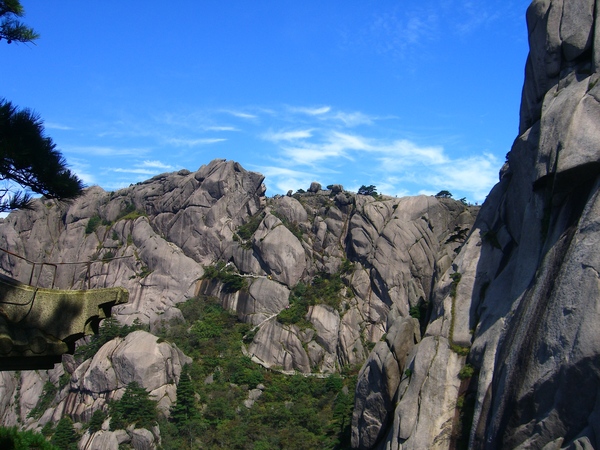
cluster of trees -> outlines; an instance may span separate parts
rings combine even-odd
[[[28,108],[20,109],[7,100],[0,98],[0,181],[5,181],[0,189],[0,213],[18,209],[29,208],[31,204],[32,192],[50,198],[62,200],[75,198],[83,192],[83,183],[67,166],[65,160],[50,137],[46,136],[41,118]],[[0,0],[0,40],[4,39],[7,43],[18,42],[32,42],[40,36],[18,19],[25,14],[19,0]]]
[[[193,357],[193,362],[183,369],[177,388],[177,402],[172,406],[170,421],[159,421],[163,449],[224,448],[234,449],[313,448],[336,449],[349,448],[351,415],[353,406],[357,371],[350,371],[343,377],[336,375],[323,379],[298,375],[290,377],[258,366],[240,352],[240,343],[250,332],[250,327],[220,307],[217,299],[198,297],[179,305],[186,321],[172,326],[162,334],[162,338],[175,343],[187,354]],[[262,390],[262,394],[250,408],[243,406],[250,390],[258,387]],[[210,328],[210,339],[203,333]]]

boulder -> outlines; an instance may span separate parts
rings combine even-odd
[[[261,260],[266,267],[266,271],[271,275],[273,279],[291,287],[295,286],[306,270],[306,261],[304,249],[294,234],[284,226],[282,222],[274,216],[268,215],[263,221],[253,237],[253,241]]]
[[[314,182],[313,181],[308,189],[309,194],[310,193],[317,193],[321,191],[321,184],[315,181]]]

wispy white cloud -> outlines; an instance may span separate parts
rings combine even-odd
[[[160,161],[156,160],[152,161],[148,160],[144,160],[140,165],[142,167],[154,168],[162,170],[170,170],[174,169],[174,166],[167,164],[163,163]]]
[[[130,173],[134,174],[151,175],[155,175],[157,172],[154,170],[139,168],[131,167],[133,168],[108,168],[109,171],[117,173]]]
[[[103,157],[120,156],[141,156],[150,153],[150,150],[146,148],[123,148],[103,146],[67,146],[62,149],[64,153],[83,154],[89,156],[99,156]]]
[[[376,184],[379,192],[390,195],[416,194],[420,192],[435,193],[442,189],[460,192],[474,202],[482,200],[496,180],[499,163],[490,155],[476,154],[465,157],[452,156],[452,152],[461,142],[438,130],[432,135],[431,130],[401,131],[405,128],[398,117],[379,118],[360,111],[341,110],[331,106],[299,107],[285,105],[270,108],[268,114],[255,105],[236,109],[205,111],[185,115],[171,114],[168,120],[157,121],[151,117],[145,125],[141,119],[134,128],[113,124],[113,129],[124,131],[119,137],[105,138],[109,145],[71,147],[64,150],[70,161],[75,157],[89,161],[88,168],[78,167],[78,172],[87,184],[99,182],[99,178],[106,179],[105,186],[141,181],[162,172],[176,170],[172,157],[168,163],[161,161],[162,156],[154,149],[180,148],[179,161],[196,166],[199,157],[223,157],[236,159],[245,165],[251,165],[267,177],[265,181],[271,194],[308,187],[313,180],[323,184],[340,183],[352,190],[353,185]],[[239,111],[243,120],[235,122],[236,128],[219,121],[225,112],[230,115]],[[128,128],[146,133],[124,137]],[[239,141],[248,155],[234,152]],[[194,152],[187,149],[202,146],[212,146],[201,152]],[[105,168],[104,172],[92,177],[94,173],[89,167]],[[239,132],[224,139],[219,132],[235,131]],[[143,142],[147,147],[136,145],[127,146],[128,142]],[[217,146],[213,145],[229,140],[231,145]],[[182,126],[191,131],[182,132]],[[258,117],[262,120],[245,120]]]
[[[194,139],[174,138],[166,138],[164,142],[169,145],[181,147],[194,147],[203,145],[207,145],[216,143],[228,140],[224,138],[198,138]]]
[[[334,114],[333,118],[342,122],[345,126],[350,127],[354,127],[360,125],[369,125],[373,124],[373,118],[365,114],[360,112],[356,112],[348,113],[340,111]]]
[[[261,137],[266,140],[274,142],[285,141],[291,141],[310,138],[313,134],[313,130],[309,129],[303,130],[277,131],[270,131],[263,133]]]
[[[396,8],[375,14],[369,26],[362,33],[364,42],[363,46],[382,54],[390,55],[396,58],[403,59],[415,55],[417,50],[427,43],[435,39],[440,35],[439,28],[439,18],[436,8],[429,7],[425,4],[421,4],[411,9],[403,8]]]
[[[314,173],[310,172],[297,170],[274,166],[263,166],[257,168],[269,181],[269,185],[273,186],[280,192],[287,192],[290,190],[294,191],[302,187],[302,188],[307,189],[313,181],[319,181]]]
[[[249,113],[243,111],[231,110],[221,110],[225,113],[232,115],[232,116],[244,119],[257,119],[258,117],[257,115]]]
[[[379,159],[382,167],[389,171],[401,170],[403,167],[415,165],[419,164],[427,166],[445,164],[449,162],[449,158],[445,153],[443,147],[437,146],[420,146],[408,140],[399,140],[388,143],[382,142],[372,150],[383,155]]]
[[[206,129],[206,131],[239,131],[239,129],[235,127],[231,126],[207,126]]]
[[[96,178],[90,171],[91,166],[87,161],[77,158],[69,158],[69,169],[77,175],[83,182],[87,186],[93,185],[97,183]]]
[[[290,107],[289,110],[294,113],[298,113],[305,114],[311,116],[317,116],[325,114],[331,111],[332,108],[329,106],[324,106],[320,107]]]
[[[458,190],[472,193],[473,200],[483,200],[489,192],[491,187],[498,181],[498,174],[499,160],[492,155],[487,154],[455,159],[446,164],[438,166],[429,179],[430,183],[439,186],[452,190]]]
[[[135,163],[130,167],[109,167],[104,169],[107,171],[113,173],[119,173],[134,174],[148,176],[153,176],[162,172],[175,170],[175,166],[164,163],[158,160],[144,160],[144,161]]]
[[[308,186],[306,183],[325,176],[333,183],[331,170],[336,169],[341,172],[349,170],[361,175],[365,180],[360,184],[377,184],[379,191],[390,195],[406,195],[415,187],[413,194],[423,191],[436,193],[441,189],[454,189],[458,191],[470,193],[469,198],[476,200],[482,200],[496,180],[498,163],[492,155],[484,154],[461,158],[451,157],[442,145],[422,145],[410,140],[374,138],[358,133],[349,133],[322,127],[317,133],[290,135],[299,138],[295,140],[282,139],[287,135],[273,132],[262,137],[276,137],[269,140],[276,144],[279,157],[274,158],[280,166],[277,172],[273,166],[268,167],[267,177],[271,176],[275,185],[281,190],[301,186]]]
[[[62,130],[66,131],[71,130],[73,130],[73,127],[54,122],[44,122],[44,129]]]

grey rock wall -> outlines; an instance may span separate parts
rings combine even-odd
[[[600,448],[600,340],[598,334],[600,291],[598,244],[600,165],[600,118],[598,80],[597,1],[535,0],[527,11],[530,46],[523,92],[520,129],[498,183],[490,193],[460,254],[432,290],[433,311],[421,341],[415,345],[407,363],[411,372],[388,397],[396,399],[395,413],[379,414],[380,429],[370,423],[361,427],[359,409],[355,410],[356,426],[353,442],[354,448],[416,449],[466,447],[476,449],[551,449]],[[382,409],[377,402],[371,402],[370,418]],[[378,391],[375,384],[373,390],[357,391],[359,399]],[[379,352],[368,360],[386,360]]]

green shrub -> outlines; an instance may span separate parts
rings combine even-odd
[[[410,307],[409,312],[410,316],[414,318],[419,319],[421,318],[421,311],[419,306],[417,305]]]
[[[86,236],[87,235],[94,233],[100,225],[101,223],[101,219],[99,215],[95,215],[91,217],[90,217],[86,225],[85,232]]]
[[[49,380],[45,382],[42,393],[38,400],[38,402],[34,408],[29,412],[28,417],[36,419],[39,419],[43,414],[50,406],[52,401],[58,392],[57,387]]]
[[[108,262],[114,258],[115,258],[115,256],[114,252],[110,251],[108,251],[103,255],[102,260],[104,263]]]
[[[348,259],[347,258],[343,258],[342,260],[342,264],[340,270],[341,274],[350,274],[354,269],[354,263]]]
[[[53,445],[45,439],[44,435],[31,431],[20,431],[15,427],[0,427],[0,449],[23,450],[35,449],[44,450],[62,450],[62,448]]]
[[[264,213],[258,213],[251,217],[247,223],[241,226],[237,229],[236,233],[241,239],[246,240],[250,239],[254,233],[258,228],[264,217]]]
[[[243,277],[238,274],[234,273],[234,266],[226,265],[223,261],[219,261],[215,266],[204,266],[204,272],[203,279],[216,280],[222,282],[225,293],[234,293],[238,291],[247,289],[247,283],[244,277]]]
[[[140,278],[143,279],[145,278],[153,272],[148,266],[144,265],[142,265],[140,272],[136,275]]]
[[[144,330],[148,328],[140,323],[139,318],[135,320],[132,325],[121,325],[115,318],[109,317],[111,318],[104,319],[100,325],[98,334],[92,335],[88,344],[80,345],[75,352],[75,357],[79,359],[84,360],[93,357],[104,344],[117,337],[124,337],[136,330]]]
[[[368,195],[372,196],[376,198],[378,197],[378,192],[377,194],[376,186],[372,185],[367,186],[363,185],[358,189],[358,195]]]
[[[198,296],[178,305],[183,313],[185,322],[171,325],[164,333],[165,339],[173,342],[194,360],[187,369],[191,383],[182,375],[178,388],[177,399],[184,399],[179,415],[170,422],[160,421],[162,445],[163,449],[217,448],[247,449],[272,448],[320,448],[337,449],[350,448],[350,428],[357,375],[360,367],[348,368],[342,376],[334,375],[324,379],[300,376],[287,376],[257,365],[241,352],[242,337],[249,333],[249,326],[238,321],[236,316],[224,310],[215,297]],[[195,339],[193,330],[204,329],[198,322],[218,324],[219,333],[211,331],[211,339]],[[242,403],[248,398],[248,390],[258,385],[265,385],[263,393],[250,409]],[[295,290],[298,295],[307,292],[308,286],[299,285]]]
[[[304,320],[310,306],[320,304],[325,304],[335,309],[339,309],[342,298],[340,292],[344,286],[340,272],[330,274],[323,272],[319,272],[308,285],[300,281],[292,290],[289,297],[289,307],[283,310],[278,314],[277,319],[281,324],[295,324],[301,326],[301,328],[311,327],[310,323]]]
[[[104,421],[107,419],[107,414],[103,410],[99,409],[93,413],[88,425],[88,429],[90,433],[94,433],[100,430]]]
[[[473,375],[475,370],[473,366],[469,364],[465,364],[461,369],[458,375],[459,379],[464,380],[472,377]]]
[[[442,190],[435,195],[435,197],[440,198],[452,198],[452,194],[447,190]]]
[[[458,285],[461,280],[462,276],[462,274],[458,272],[457,272],[450,274],[450,279],[451,277],[452,281],[450,289],[450,294],[453,299],[455,299],[457,293],[457,289]]]
[[[461,356],[466,356],[470,353],[470,348],[468,347],[461,346],[457,344],[453,343],[452,342],[450,346],[452,351]]]

